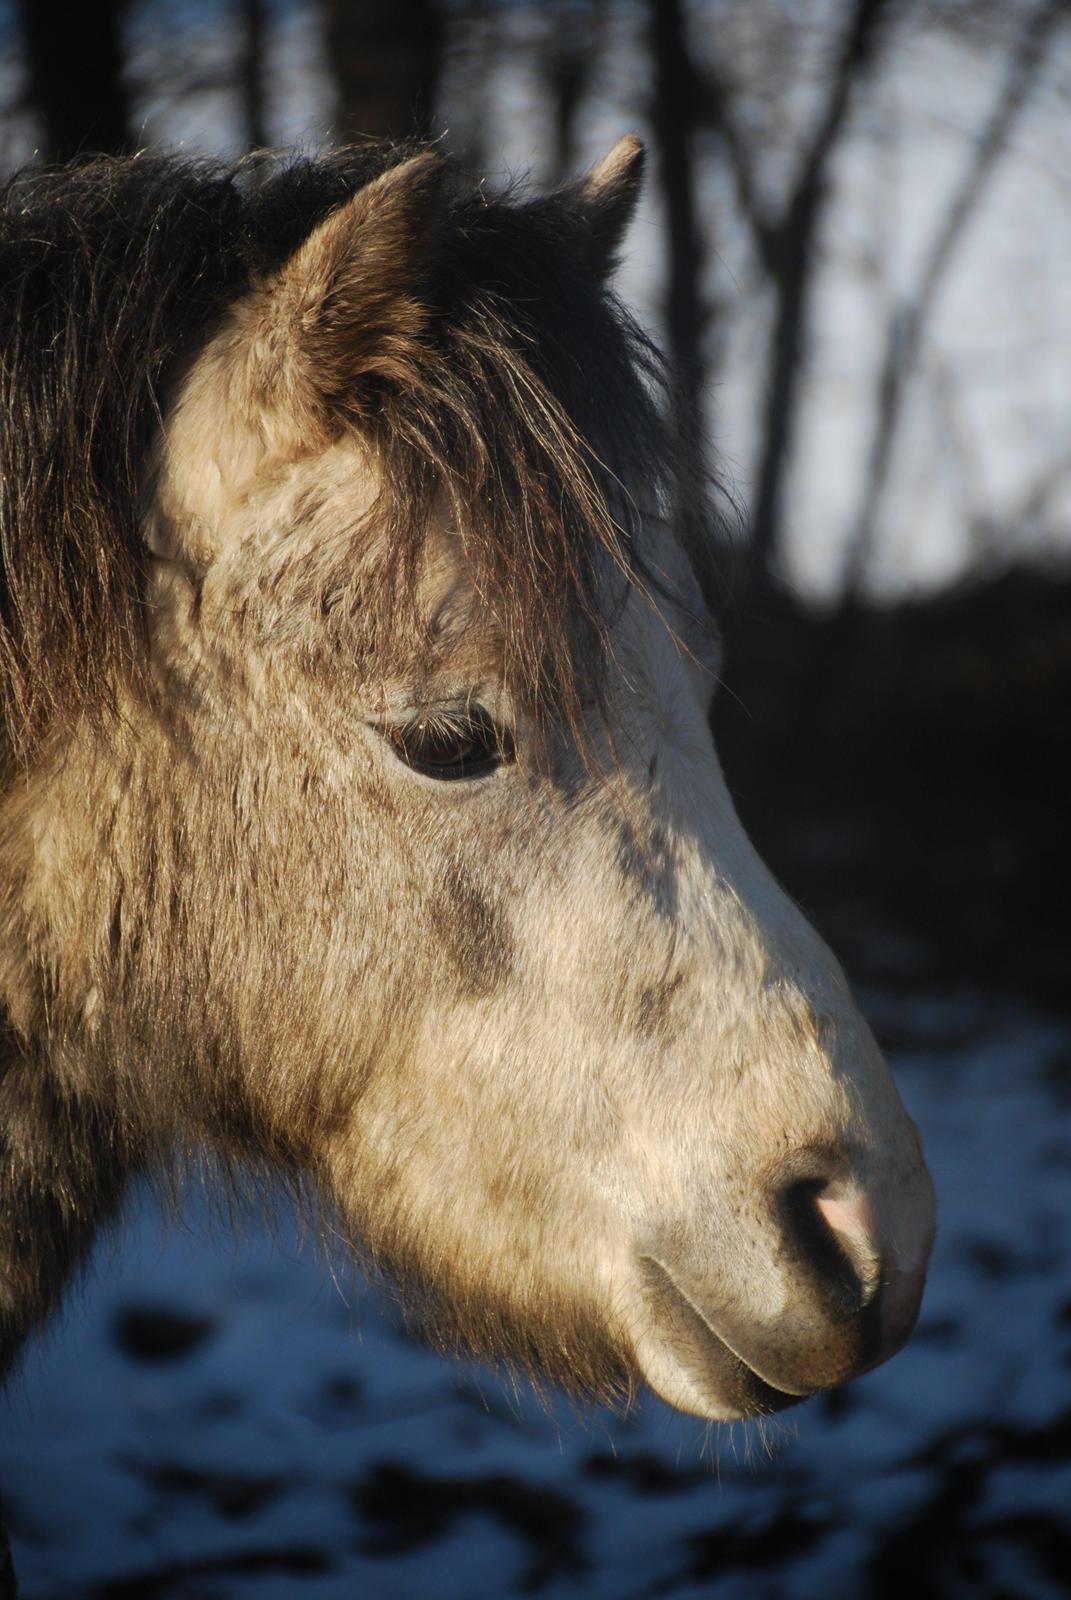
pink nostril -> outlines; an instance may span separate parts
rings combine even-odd
[[[882,1358],[903,1343],[915,1322],[925,1273],[925,1256],[913,1263],[905,1262],[898,1251],[887,1242],[883,1248],[879,1230],[869,1198],[862,1191],[853,1189],[823,1193],[814,1196],[815,1207],[829,1228],[835,1233],[855,1265],[868,1298],[881,1290]]]
[[[926,1182],[893,1184],[880,1169],[876,1175],[843,1154],[818,1148],[805,1148],[782,1160],[772,1174],[771,1203],[780,1234],[779,1258],[795,1303],[786,1323],[797,1342],[795,1366],[768,1369],[794,1373],[793,1383],[801,1387],[804,1374],[814,1387],[825,1387],[862,1372],[895,1353],[909,1335],[918,1312],[933,1229],[932,1199]],[[791,1388],[792,1384],[772,1380],[776,1387]]]
[[[819,1193],[815,1198],[816,1207],[829,1227],[836,1233],[846,1235],[855,1242],[873,1247],[875,1229],[872,1211],[867,1197],[860,1192],[854,1192],[845,1197]]]
[[[858,1277],[864,1303],[870,1302],[881,1286],[881,1252],[874,1215],[868,1197],[860,1189],[839,1187],[814,1193],[813,1204],[820,1217],[835,1236],[840,1246],[851,1261]]]

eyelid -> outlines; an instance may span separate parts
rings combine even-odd
[[[449,704],[438,703],[418,708],[409,703],[395,713],[387,712],[367,723],[376,733],[388,736],[425,727],[438,731],[464,731],[465,727],[479,725],[485,718],[497,726],[497,722],[480,703],[471,700]]]
[[[370,726],[383,737],[398,760],[412,771],[439,781],[471,781],[490,775],[500,767],[515,760],[515,744],[512,730],[494,717],[476,697],[470,695],[462,707],[439,705],[411,711],[407,718],[385,719]]]
[[[412,682],[390,690],[382,690],[374,713],[367,718],[369,725],[378,728],[388,724],[394,725],[418,719],[433,712],[461,716],[474,707],[490,712],[490,707],[500,696],[500,687],[492,683],[469,686],[431,685]]]

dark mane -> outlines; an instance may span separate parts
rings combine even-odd
[[[169,373],[207,338],[228,303],[286,259],[322,217],[400,157],[397,149],[371,145],[309,160],[263,159],[231,166],[147,156],[17,176],[0,197],[0,340],[5,424],[0,461],[0,688],[9,754],[25,760],[57,717],[100,713],[108,685],[138,671],[144,656],[143,571],[139,492]],[[665,499],[666,441],[649,388],[657,367],[649,346],[598,278],[578,218],[562,198],[495,200],[459,191],[446,205],[432,241],[424,291],[435,314],[411,387],[383,387],[363,416],[385,461],[391,534],[398,551],[416,553],[432,495],[445,483],[466,540],[474,578],[502,623],[509,672],[533,706],[563,705],[570,720],[579,701],[581,665],[594,659],[601,614],[597,550],[627,568],[631,563],[627,483],[656,505]]]

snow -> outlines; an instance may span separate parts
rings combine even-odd
[[[408,1340],[391,1305],[309,1244],[281,1199],[270,1223],[248,1216],[234,1233],[192,1198],[183,1225],[168,1226],[148,1191],[139,1192],[72,1305],[31,1349],[2,1413],[0,1475],[26,1600],[143,1594],[237,1600],[273,1597],[539,1595],[604,1597],[894,1594],[910,1554],[941,1575],[939,1593],[1041,1595],[1062,1592],[1041,1559],[1047,1547],[1071,1546],[1071,1120],[1070,1025],[998,996],[872,992],[863,998],[878,1027],[893,1020],[902,1043],[893,1060],[903,1095],[922,1129],[939,1196],[940,1232],[920,1328],[908,1350],[884,1368],[772,1425],[709,1429],[650,1400],[623,1420],[597,1408],[579,1417],[563,1398],[546,1405],[478,1366],[454,1364]],[[172,1310],[192,1332],[189,1352],[158,1360],[135,1359],[116,1338],[120,1318],[136,1307]]]

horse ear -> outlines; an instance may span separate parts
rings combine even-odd
[[[570,203],[586,223],[590,241],[593,264],[601,276],[608,276],[617,264],[618,251],[634,214],[641,190],[646,157],[645,147],[637,135],[629,133],[621,137],[604,158],[584,177],[565,191]]]
[[[425,152],[402,162],[369,182],[319,224],[264,288],[263,308],[269,326],[261,326],[253,343],[258,385],[265,399],[293,409],[318,413],[321,420],[337,408],[359,412],[363,409],[361,382],[374,377],[403,380],[412,372],[429,311],[421,296],[442,196],[445,164],[437,153]]]

